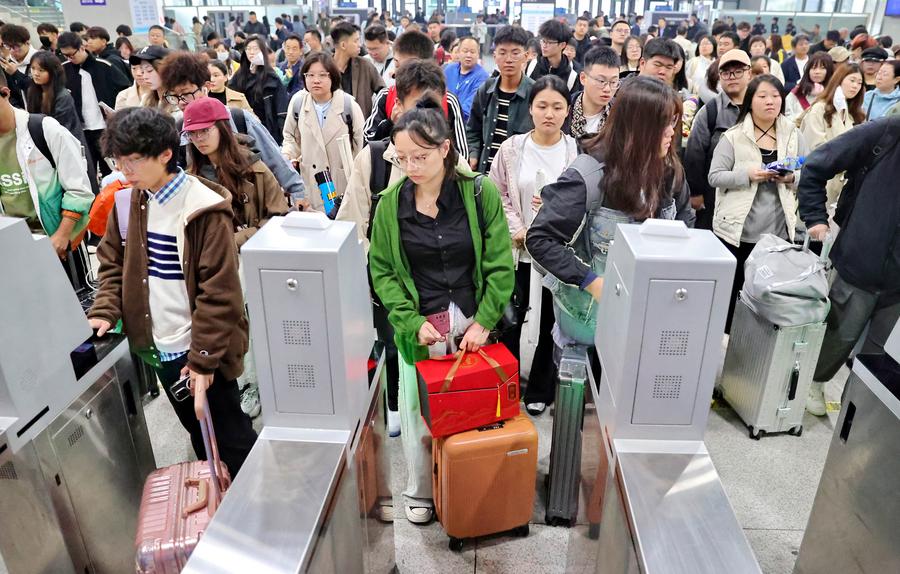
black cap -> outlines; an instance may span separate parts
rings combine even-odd
[[[135,66],[139,66],[144,61],[153,61],[161,59],[167,56],[172,51],[163,47],[151,45],[152,46],[146,46],[137,52],[131,55],[129,59],[130,65]]]
[[[883,61],[887,60],[889,56],[887,51],[880,47],[873,47],[867,49],[863,51],[861,57],[861,61]]]

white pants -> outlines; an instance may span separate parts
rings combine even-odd
[[[407,466],[407,486],[403,493],[406,505],[413,507],[433,507],[432,462],[432,437],[422,417],[419,400],[417,372],[415,366],[408,364],[400,355],[399,360],[399,386],[398,403],[401,426],[401,439]],[[457,306],[451,302],[450,309],[450,329],[446,343],[437,343],[429,347],[430,357],[441,356],[457,351],[453,338],[465,333],[466,329],[474,322],[473,318],[466,318]]]

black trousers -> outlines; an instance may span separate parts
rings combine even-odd
[[[541,302],[533,302],[541,306],[540,333],[523,399],[526,404],[540,402],[551,404],[555,397],[557,370],[553,360],[553,349],[552,330],[555,319],[552,304],[552,295],[548,289],[542,288]],[[525,314],[531,305],[530,292],[531,264],[520,262],[516,271],[516,285],[521,297],[521,315],[518,319],[516,327],[503,334],[502,341],[516,358],[521,360],[520,340]]]
[[[388,409],[392,411],[398,411],[399,373],[398,350],[394,341],[394,331],[388,319],[388,310],[379,302],[374,302],[373,307],[373,320],[379,341],[385,345],[385,365],[387,373],[387,399]]]
[[[228,469],[232,479],[236,476],[256,440],[257,436],[252,427],[251,420],[242,410],[240,404],[240,396],[236,380],[226,380],[220,372],[216,371],[213,383],[206,392],[221,459]],[[161,368],[156,370],[159,379],[171,404],[183,427],[188,431],[195,454],[199,460],[206,460],[206,455],[199,422],[195,416],[193,396],[181,401],[176,401],[171,392],[172,385],[180,379],[180,372],[187,362],[187,354],[177,359],[163,363]]]
[[[111,169],[104,160],[100,144],[100,140],[105,130],[84,130],[84,134],[88,149],[89,160],[94,165],[98,165],[101,178],[111,174]]]
[[[756,244],[741,242],[739,247],[735,247],[729,243],[722,241],[725,246],[737,259],[737,263],[734,282],[732,288],[728,314],[726,322],[725,333],[729,335],[735,308],[737,297],[741,290],[745,279],[744,268],[745,263]]]

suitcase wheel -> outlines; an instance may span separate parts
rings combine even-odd
[[[767,433],[762,430],[758,430],[751,426],[747,428],[749,428],[749,437],[755,440],[759,440]]]
[[[454,552],[460,552],[463,548],[463,540],[459,538],[450,537],[449,542],[449,549]]]
[[[511,532],[514,536],[523,538],[528,536],[530,531],[529,523],[524,525],[516,528]]]
[[[798,437],[802,436],[803,430],[803,426],[801,425],[796,427],[795,427],[790,430],[788,434]]]

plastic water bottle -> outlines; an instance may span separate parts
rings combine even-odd
[[[765,165],[765,169],[771,171],[782,173],[792,172],[801,168],[805,162],[805,157],[799,156],[801,157],[788,157]]]

